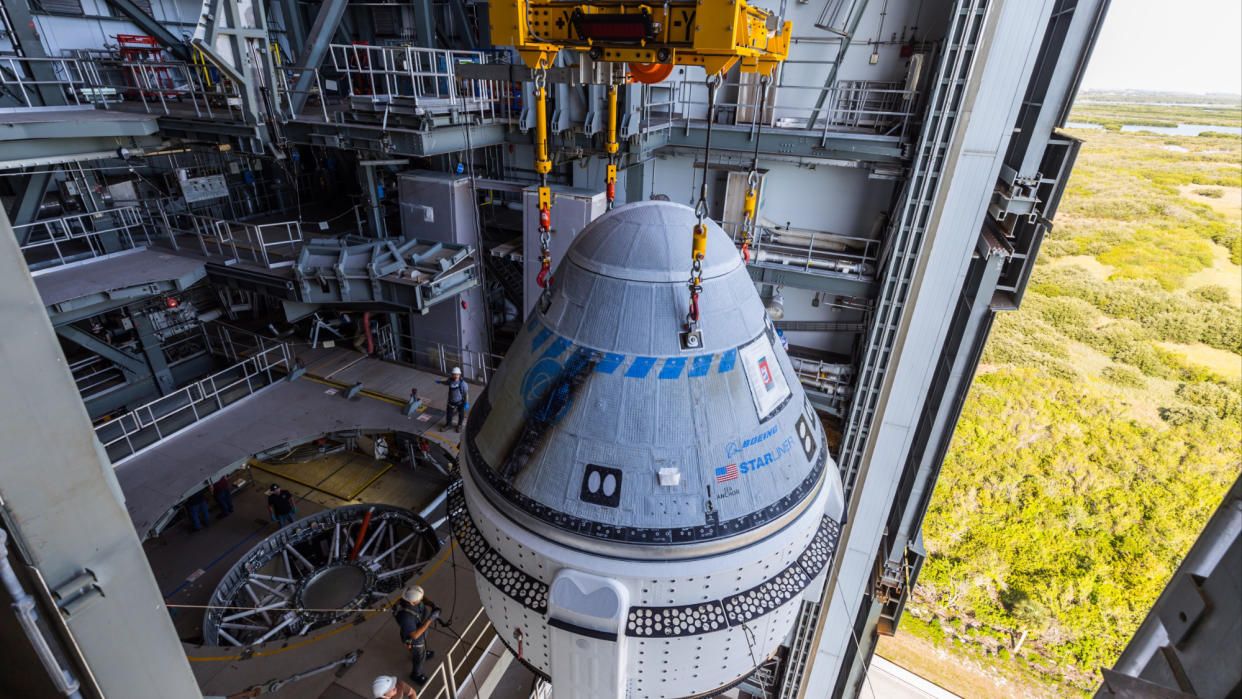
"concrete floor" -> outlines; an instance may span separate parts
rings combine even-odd
[[[276,529],[266,512],[266,488],[275,481],[298,498],[298,518],[347,503],[376,502],[420,511],[448,485],[448,479],[435,470],[383,465],[360,453],[336,453],[303,463],[266,466],[285,473],[287,478],[246,466],[232,472],[235,513],[221,519],[216,504],[210,500],[211,524],[193,533],[183,513],[159,536],[144,542],[145,550],[201,688],[207,696],[226,696],[260,685],[268,686],[325,665],[356,651],[359,659],[351,666],[339,666],[281,686],[273,696],[294,698],[351,699],[370,697],[369,687],[376,674],[409,675],[409,658],[391,614],[376,607],[349,623],[321,629],[318,633],[245,649],[200,646],[204,606],[222,577],[237,560]],[[144,513],[160,510],[159,497],[178,489],[166,482],[199,479],[259,450],[287,440],[284,434],[317,431],[326,416],[335,429],[349,429],[337,416],[350,415],[346,422],[372,429],[394,429],[426,435],[454,451],[460,435],[442,429],[443,414],[433,407],[407,419],[393,402],[416,386],[428,399],[442,395],[444,388],[435,384],[440,377],[338,349],[308,353],[305,358],[312,376],[273,387],[129,460],[117,471],[127,496],[142,499]],[[453,546],[446,523],[438,531],[444,546],[417,578],[431,599],[441,606],[451,628],[430,627],[428,647],[438,653],[424,668],[431,681],[418,691],[422,697],[436,697],[448,681],[443,658],[453,645],[454,685],[470,695],[476,682],[491,697],[528,697],[533,688],[534,676],[502,655],[508,652],[494,644],[481,609],[469,561]],[[474,667],[499,664],[506,671],[494,690],[470,672]],[[362,381],[367,393],[345,402],[331,383]],[[443,506],[427,518],[433,522],[443,516]],[[490,653],[490,663],[478,661]],[[278,424],[274,433],[264,428]]]
[[[444,387],[436,384],[441,377],[413,368],[363,356],[349,349],[338,348],[327,350],[299,350],[297,356],[306,362],[308,375],[294,381],[280,381],[118,463],[114,468],[126,499],[126,506],[141,537],[145,537],[169,508],[177,504],[205,479],[216,480],[221,472],[239,467],[255,454],[284,443],[296,443],[329,432],[356,429],[424,434],[453,449],[460,442],[460,433],[442,430]],[[428,398],[426,409],[406,417],[401,409],[412,388],[419,388],[419,394]],[[364,392],[352,399],[345,399],[345,388],[355,383],[362,383]]]

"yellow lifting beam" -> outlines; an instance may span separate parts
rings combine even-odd
[[[594,60],[650,64],[699,65],[710,74],[721,73],[741,61],[741,70],[771,75],[773,68],[787,57],[792,29],[790,21],[778,27],[779,19],[767,10],[755,6],[745,0],[675,0],[651,4],[622,0],[574,3],[561,0],[491,0],[489,13],[491,36],[495,44],[514,46],[531,69],[549,68],[558,50],[567,49],[588,52]]]

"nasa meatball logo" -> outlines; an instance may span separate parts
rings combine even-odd
[[[546,398],[550,389],[560,377],[562,370],[562,364],[553,358],[546,358],[538,361],[528,370],[523,380],[521,391],[525,408],[528,415],[538,410]],[[567,403],[562,412],[568,408]]]

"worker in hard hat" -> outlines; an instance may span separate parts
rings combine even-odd
[[[399,627],[401,638],[411,652],[412,668],[410,679],[421,687],[428,679],[423,673],[424,661],[434,656],[434,652],[426,649],[426,632],[431,625],[440,615],[440,609],[425,598],[423,589],[416,585],[410,585],[404,590],[395,610],[395,617]]]
[[[457,418],[456,431],[460,433],[465,411],[469,408],[468,383],[463,379],[461,368],[453,367],[449,378],[437,382],[448,386],[448,401],[447,399],[445,430],[453,426],[454,414]]]
[[[372,685],[372,694],[375,699],[418,699],[415,690],[394,676],[380,675],[375,678]]]

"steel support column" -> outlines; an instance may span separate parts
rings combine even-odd
[[[27,0],[13,0],[3,5],[11,21],[16,43],[23,57],[34,59],[49,58],[36,31],[36,25]],[[44,106],[65,105],[66,101],[59,88],[54,85],[42,85],[35,88]],[[31,75],[38,81],[51,82],[57,80],[52,64],[42,61],[32,61],[31,66]]]
[[[415,28],[419,45],[430,48],[436,48],[435,24],[434,7],[432,0],[413,0],[413,5],[415,20]]]
[[[347,4],[346,0],[324,0],[307,37],[305,50],[299,54],[295,67],[299,73],[291,98],[293,106],[293,117],[302,111],[309,96],[309,91],[314,81],[314,76],[326,55],[333,36],[344,14]]]
[[[159,340],[155,335],[155,331],[149,318],[146,314],[139,312],[132,312],[131,316],[142,350],[151,373],[155,378],[161,395],[165,395],[175,390],[176,385]]]
[[[290,60],[301,60],[304,52],[306,35],[306,30],[299,3],[295,0],[276,0],[275,4],[280,12],[289,49],[292,53]]]
[[[66,324],[55,328],[57,334],[67,340],[116,364],[126,375],[129,380],[146,378],[151,374],[151,370],[143,359],[110,345],[91,334],[72,325]]]
[[[24,187],[19,184],[20,193],[15,198],[9,210],[9,217],[14,226],[20,226],[32,222],[35,218],[48,186],[53,176],[50,171],[38,171],[24,178]],[[19,246],[24,245],[32,229],[27,228],[17,233]]]

